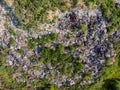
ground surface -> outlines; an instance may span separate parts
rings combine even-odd
[[[46,89],[57,90],[55,89],[66,90],[70,89],[73,90],[79,90],[81,87],[86,90],[102,90],[102,88],[109,88],[110,85],[114,90],[118,90],[120,84],[119,79],[120,74],[118,73],[120,64],[120,57],[119,53],[120,49],[120,24],[119,19],[120,5],[119,0],[116,0],[116,6],[112,5],[112,0],[111,1],[111,7],[117,12],[113,15],[109,12],[113,10],[109,7],[106,7],[110,10],[107,14],[111,14],[111,16],[107,15],[103,8],[107,9],[106,8],[102,2],[97,6],[97,1],[93,2],[87,2],[88,7],[82,0],[75,0],[76,4],[73,6],[73,1],[66,0],[71,8],[64,12],[57,6],[56,7],[55,11],[49,10],[48,15],[50,22],[42,22],[44,23],[38,22],[44,17],[39,17],[39,20],[34,18],[31,20],[36,12],[29,18],[29,14],[26,19],[25,19],[23,13],[18,13],[14,8],[14,3],[20,3],[24,6],[19,6],[19,10],[28,13],[24,11],[30,8],[25,9],[24,5],[28,5],[26,0],[23,0],[22,2],[11,0],[4,3],[0,7],[0,66],[0,89],[22,89],[27,90],[25,89],[30,89],[34,90],[35,89],[39,90],[43,89],[48,90]],[[31,21],[34,19],[37,20],[37,28],[31,23],[36,23]],[[30,20],[27,24],[23,23],[25,21],[18,20],[22,18],[25,20]],[[110,3],[106,1],[106,5]],[[31,2],[32,6],[34,6],[32,2],[29,0]],[[27,25],[33,27],[26,27]],[[114,81],[114,84],[110,83]],[[47,1],[43,3],[48,3]],[[99,85],[99,87],[96,86]]]

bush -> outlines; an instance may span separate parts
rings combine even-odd
[[[11,36],[9,44],[10,43],[12,45],[16,44],[15,43],[14,37],[13,39]]]
[[[120,10],[118,7],[117,8],[114,0],[103,0],[105,1],[101,2],[101,6],[103,17],[107,19],[105,20],[108,20],[108,25],[110,25],[106,28],[108,28],[108,33],[112,32],[116,29],[119,29],[120,27],[120,21],[119,14]]]
[[[62,11],[66,10],[68,7],[66,4],[65,0],[33,0],[35,1],[27,0],[21,0],[23,1],[19,0],[14,0],[13,7],[12,7],[16,15],[21,26],[26,29],[29,28],[35,28],[40,24],[38,23],[43,23],[47,21],[47,15],[48,11],[52,10],[52,11],[56,10],[56,8],[60,9]]]
[[[30,39],[32,40],[28,40],[28,48],[32,50],[35,49],[36,43],[35,44],[34,40]]]
[[[20,54],[23,54],[24,52],[24,50],[20,49],[19,49],[16,51]]]
[[[86,73],[84,77],[85,80],[89,80],[91,78],[92,74],[90,73]]]
[[[33,44],[36,43],[43,45],[46,43],[49,43],[55,41],[57,38],[57,34],[55,33],[50,33],[52,34],[45,35],[40,38],[34,38],[30,40],[29,39],[29,43]]]
[[[16,32],[11,28],[9,28],[9,33],[15,36],[16,34]]]

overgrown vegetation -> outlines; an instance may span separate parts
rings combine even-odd
[[[81,59],[79,58],[72,58],[69,54],[65,54],[62,52],[62,48],[61,47],[57,47],[55,50],[47,48],[48,47],[43,47],[42,50],[41,57],[39,61],[42,62],[46,63],[44,64],[49,64],[50,63],[56,67],[55,69],[58,69],[61,73],[65,74],[70,75],[73,73],[76,74],[80,73],[82,68]]]
[[[57,38],[57,34],[54,33],[50,33],[52,34],[45,35],[40,38],[39,37],[37,38],[33,38],[28,40],[28,46],[31,50],[35,49],[36,44],[41,44],[42,46],[46,44],[44,43],[49,43],[55,41]]]
[[[72,47],[74,52],[75,47],[76,48],[80,46],[77,46],[73,45],[75,46],[66,47],[63,45],[58,43],[54,43],[53,48],[45,46],[45,44],[51,44],[51,42],[53,42],[57,40],[57,34],[53,33],[47,35],[40,37],[42,38],[36,38],[36,39],[34,38],[29,40],[28,45],[28,46],[33,49],[36,47],[33,45],[38,44],[42,46],[40,56],[41,56],[38,61],[37,63],[41,62],[45,64],[45,65],[49,65],[50,64],[54,65],[55,69],[60,71],[61,73],[61,74],[70,76],[71,75],[74,73],[75,74],[79,74],[81,71],[83,67],[81,63],[81,61],[80,57],[75,58],[73,57],[69,54],[65,54],[64,51],[67,50],[71,51]],[[32,60],[34,61],[33,58]]]
[[[97,0],[85,0],[86,4],[89,6],[90,5],[91,6],[96,5],[100,5],[102,12],[103,16],[106,20],[106,21],[110,22],[109,23],[107,27],[108,32],[111,32],[115,30],[116,29],[120,29],[120,16],[119,18],[120,14],[120,10],[115,3],[115,1],[113,0],[103,0],[105,1]]]
[[[120,88],[120,72],[119,74],[120,68],[119,64],[120,60],[120,52],[119,52],[116,57],[115,59],[116,61],[112,66],[108,67],[107,67],[103,70],[103,74],[101,76],[101,80],[96,84],[92,86],[90,90],[95,90],[93,89],[101,90],[101,88],[104,90],[113,90],[114,87],[114,90],[119,90]],[[98,85],[99,87],[98,88],[100,89],[97,89],[97,87]]]
[[[102,10],[103,14],[104,17],[107,18],[109,23],[110,23],[110,27],[109,25],[108,30],[110,32],[116,29],[120,29],[120,16],[119,18],[120,14],[120,11],[117,7],[113,0],[104,0],[104,1],[101,5]]]
[[[62,44],[57,44],[53,42],[57,40],[57,34],[53,33],[52,34],[46,35],[35,39],[33,38],[28,41],[28,46],[31,50],[35,49],[37,44],[42,46],[40,47],[42,47],[39,60],[37,60],[37,63],[41,62],[47,65],[51,63],[54,67],[54,69],[58,70],[62,74],[71,77],[73,74],[76,75],[80,74],[83,67],[81,63],[81,58],[79,57],[75,58],[73,57],[68,53],[64,53],[65,49],[66,50],[74,52],[75,49],[81,46],[74,46],[72,45],[65,48]],[[52,10],[54,11],[57,7],[58,8],[62,11],[64,11],[65,6],[65,2],[62,0],[41,0],[41,2],[38,0],[32,0],[34,1],[28,0],[15,0],[14,5],[15,11],[18,17],[18,19],[20,23],[24,28],[28,28],[35,27],[39,25],[39,23],[42,23],[46,21],[47,13],[47,11]],[[119,52],[115,59],[116,59],[116,61],[112,66],[108,67],[106,67],[103,71],[99,81],[96,83],[90,86],[86,86],[83,90],[119,90],[120,88],[120,52]],[[27,83],[20,83],[18,84],[12,77],[12,72],[15,70],[11,67],[6,66],[5,62],[4,61],[7,56],[5,51],[7,51],[2,48],[0,50],[0,85],[1,83],[0,89],[4,89],[21,90],[25,90],[27,85],[25,84]],[[110,26],[107,27],[109,32],[120,28],[120,20],[119,16],[120,10],[116,7],[114,2],[112,1],[114,0],[105,0],[101,3],[100,0],[88,0],[90,1],[86,3],[90,6],[100,4],[104,18],[109,22]],[[32,87],[33,87],[37,90],[54,90],[58,89],[55,85],[51,85],[47,79],[43,79],[37,78],[32,83]],[[81,90],[81,88],[79,82],[77,84],[70,87],[69,90]],[[78,28],[76,30],[82,29],[80,30],[87,30],[88,27],[86,25],[83,24]],[[89,80],[91,77],[91,73],[87,73],[84,77],[85,80]],[[55,44],[55,48],[51,48],[44,45],[46,44],[50,44],[51,42]],[[10,38],[10,44],[14,45],[16,43],[15,42],[14,38]],[[117,51],[120,43],[118,41],[114,46],[115,51],[116,49]],[[16,34],[13,29],[10,28],[9,32],[13,35],[17,35]],[[16,51],[21,54],[25,52],[21,48]],[[76,3],[80,0],[74,0],[74,4],[78,4]],[[72,34],[68,34],[68,38],[72,37]],[[40,69],[37,67],[32,67],[35,69]],[[111,12],[115,11],[114,12],[114,13]]]
[[[65,10],[69,9],[68,5],[67,5],[65,0],[33,0],[35,1],[27,0],[14,0],[14,4],[13,7],[15,10],[16,15],[20,24],[23,28],[35,28],[42,23],[46,22],[48,18],[47,15],[48,17],[48,11],[52,11],[50,10],[54,11],[58,9],[60,9],[62,11],[67,11]]]
[[[96,81],[98,82],[91,85],[86,85],[85,87],[81,88],[78,82],[77,84],[70,87],[69,90],[120,90],[120,72],[119,74],[120,68],[120,64],[119,66],[120,62],[120,52],[119,52],[116,57],[115,60],[117,61],[111,66],[107,67],[103,70],[101,75],[100,80]],[[91,74],[86,74],[85,77],[87,79],[89,79],[89,75]]]
[[[5,59],[7,58],[7,54],[6,51],[7,53],[7,48],[4,48],[0,47],[0,89],[3,90],[7,90],[5,89],[11,90],[9,89],[16,90],[21,90],[21,89],[25,90],[26,87],[24,86],[26,86],[25,83],[17,83],[16,80],[14,80],[12,75],[14,71],[14,68],[13,68],[9,66],[7,66],[7,62],[6,64]]]

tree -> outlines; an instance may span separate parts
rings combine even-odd
[[[119,90],[120,88],[118,88],[117,83],[118,85],[118,81],[114,79],[107,79],[106,81],[105,79],[103,86],[102,85],[102,90]]]

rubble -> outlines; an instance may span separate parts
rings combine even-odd
[[[51,78],[50,79],[50,83],[51,82],[59,86],[59,87],[64,85],[65,82],[68,86],[76,84],[78,80],[82,81],[80,83],[81,85],[90,84],[94,82],[95,82],[96,77],[98,76],[102,69],[102,66],[105,62],[107,57],[114,57],[115,53],[110,49],[114,47],[111,44],[111,48],[108,46],[112,43],[107,39],[108,37],[106,27],[106,22],[102,16],[102,12],[98,9],[85,11],[82,11],[82,9],[78,8],[75,9],[70,12],[64,14],[62,13],[58,16],[60,20],[58,21],[56,25],[51,26],[48,24],[43,24],[42,28],[45,27],[44,31],[32,32],[34,31],[27,31],[19,29],[14,26],[12,26],[12,27],[17,34],[18,35],[12,36],[9,32],[4,26],[6,19],[4,15],[2,14],[6,14],[5,9],[1,7],[0,8],[0,35],[0,46],[9,48],[8,49],[8,56],[6,60],[10,66],[18,66],[22,68],[22,70],[27,72],[30,76],[30,80],[31,80],[35,77],[46,78],[53,77]],[[36,38],[40,36],[48,34],[53,32],[57,33],[59,38],[58,37],[57,43],[60,43],[67,47],[71,45],[80,45],[83,47],[78,47],[74,50],[71,52],[67,52],[65,53],[70,53],[71,56],[76,58],[80,56],[82,60],[82,65],[83,63],[84,67],[80,75],[76,75],[71,77],[64,76],[60,76],[60,72],[56,70],[55,72],[52,72],[52,69],[54,69],[50,63],[47,67],[42,63],[38,66],[42,69],[36,70],[32,70],[29,68],[36,65],[36,63],[32,62],[30,58],[34,57],[39,60],[41,49],[43,48],[38,44],[36,44],[36,46],[34,50],[30,50],[28,47],[28,37],[31,38]],[[120,32],[116,31],[113,33],[114,39],[113,37],[112,42],[116,42],[120,40]],[[87,81],[84,80],[84,74],[88,73],[91,72],[93,78]],[[84,31],[85,30],[80,30],[79,26],[83,24],[87,24],[88,30]],[[15,45],[11,45],[9,42],[11,37],[15,39]],[[16,53],[18,49],[21,49],[25,52],[21,54]],[[69,33],[73,34],[72,38],[66,38]],[[19,82],[23,80],[19,78],[19,74],[17,78],[16,76],[16,80]],[[51,48],[55,48],[53,47],[51,43]],[[11,22],[9,21],[9,26]],[[78,31],[74,29],[76,29],[77,27]]]

